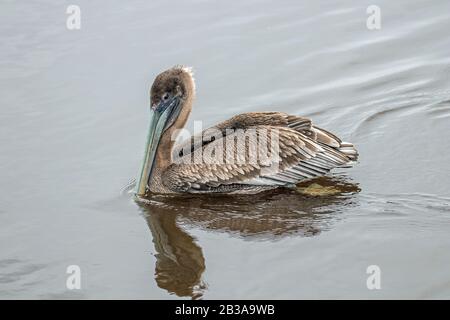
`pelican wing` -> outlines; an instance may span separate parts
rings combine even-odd
[[[327,148],[330,147],[336,151],[344,153],[352,160],[356,160],[358,156],[357,152],[352,143],[344,142],[332,133],[326,130],[313,125],[312,121],[308,118],[289,114],[281,112],[250,112],[237,115],[197,134],[177,145],[174,149],[174,157],[186,155],[195,151],[213,141],[219,130],[225,136],[229,130],[243,129],[251,127],[264,126],[273,126],[290,128],[301,133],[305,136],[314,141]]]
[[[276,112],[250,113],[238,115],[213,127],[206,130],[201,134],[182,144],[177,149],[175,162],[164,173],[163,180],[171,190],[183,192],[210,192],[215,190],[219,192],[234,189],[238,186],[244,188],[250,186],[280,186],[291,185],[303,180],[323,175],[333,168],[347,165],[352,159],[353,146],[349,144],[343,144],[339,138],[325,130],[313,126],[309,119]],[[342,152],[340,148],[348,148],[350,151]],[[266,144],[260,144],[261,140]]]
[[[343,153],[352,161],[357,160],[358,154],[352,143],[344,142],[331,132],[313,125],[312,121],[308,118],[280,112],[251,112],[247,113],[243,113],[235,116],[230,119],[219,124],[216,126],[220,128],[235,127],[240,127],[266,125],[291,128],[299,132],[328,150],[331,149],[339,153]]]

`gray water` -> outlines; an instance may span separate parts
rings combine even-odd
[[[450,36],[450,4],[447,0],[423,1],[195,1],[31,1],[1,1],[0,10],[0,298],[82,298],[207,298],[450,298]],[[316,124],[330,130],[359,147],[360,160],[357,165],[315,182],[341,191],[326,196],[312,196],[293,190],[272,192],[250,197],[215,197],[195,196],[178,199],[154,197],[149,205],[138,205],[130,194],[120,192],[137,175],[143,153],[148,117],[148,89],[157,73],[176,64],[194,66],[198,96],[188,125],[202,119],[206,127],[240,112],[271,110],[311,117]],[[67,5],[76,3],[81,9],[81,30],[66,29]],[[373,3],[381,7],[381,30],[368,30],[366,8]],[[78,265],[81,270],[81,290],[66,289],[67,266]],[[377,265],[381,271],[381,289],[369,290],[366,285],[368,265]]]

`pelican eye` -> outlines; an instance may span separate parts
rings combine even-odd
[[[170,96],[169,93],[167,93],[167,92],[163,94],[162,99],[163,101],[167,101],[168,100]]]

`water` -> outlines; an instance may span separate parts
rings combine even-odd
[[[81,9],[81,30],[66,30],[66,3],[51,0],[35,2],[3,1],[0,5],[0,228],[0,298],[269,298],[450,298],[450,179],[450,37],[450,5],[448,1],[376,1],[382,13],[382,30],[366,29],[367,8],[373,1],[233,1],[94,1],[76,1]],[[360,163],[316,183],[343,190],[338,194],[313,197],[294,191],[277,191],[250,197],[186,197],[179,199],[156,197],[147,205],[137,205],[129,194],[120,194],[124,186],[138,174],[148,122],[148,89],[156,74],[177,63],[194,66],[198,97],[188,125],[202,119],[206,127],[240,112],[273,110],[306,116],[359,147]],[[78,265],[81,269],[82,290],[66,290],[67,266]],[[381,270],[381,290],[367,290],[367,266],[376,264]]]

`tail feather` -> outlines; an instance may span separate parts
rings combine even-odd
[[[338,149],[341,153],[345,154],[351,161],[355,161],[357,160],[359,155],[358,152],[353,144],[348,142],[342,142],[341,141],[340,146]]]

